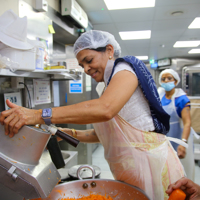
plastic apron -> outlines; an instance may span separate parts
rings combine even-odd
[[[118,115],[106,122],[97,123],[93,124],[96,133],[100,141],[104,147],[105,157],[110,167],[112,173],[115,179],[138,187],[145,191],[151,200],[167,200],[168,196],[165,192],[170,184],[175,182],[179,179],[184,176],[184,170],[177,155],[168,139],[165,135],[152,132],[145,132],[137,129],[132,126]]]
[[[171,103],[166,106],[163,106],[164,110],[170,115],[170,129],[168,133],[167,132],[167,136],[180,139],[182,138],[182,133],[183,129],[181,125],[182,121],[178,115],[176,110],[175,103],[174,95],[173,95]],[[184,159],[180,159],[180,160],[184,167],[185,173],[186,171],[186,176],[190,179],[194,181],[194,176],[195,170],[194,159],[193,140],[193,133],[194,131],[191,127],[190,137],[189,135],[188,144],[188,148],[186,152],[186,156]],[[171,141],[173,147],[177,152],[177,147],[180,145]]]

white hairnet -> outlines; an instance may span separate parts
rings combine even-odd
[[[109,44],[113,46],[114,50],[114,57],[117,58],[119,57],[121,53],[121,49],[118,43],[115,39],[113,35],[107,32],[95,30],[90,30],[90,31],[83,33],[76,41],[74,45],[74,52],[76,56],[81,50],[88,49],[96,49],[100,47],[105,47]]]
[[[177,72],[172,69],[166,69],[162,71],[159,76],[159,84],[161,85],[162,84],[161,79],[163,74],[168,73],[169,73],[173,76],[176,81],[177,79],[177,84],[175,85],[178,85],[180,81],[180,78]]]

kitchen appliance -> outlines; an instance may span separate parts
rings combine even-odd
[[[15,136],[12,139],[5,135],[4,126],[0,124],[0,183],[9,188],[23,197],[27,199],[40,197],[45,199],[58,182],[60,180],[60,176],[54,164],[52,162],[48,150],[44,150],[51,136],[51,132],[46,131],[46,129],[42,129],[38,127],[28,126],[23,126]],[[65,134],[60,132],[60,137],[65,138]],[[57,130],[54,126],[54,134],[57,134]]]
[[[182,89],[186,92],[188,96],[199,97],[200,97],[200,64],[195,64],[197,65],[187,66],[183,67],[182,70]]]
[[[61,14],[64,16],[69,16],[70,18],[71,19],[77,23],[75,24],[79,27],[77,28],[87,28],[88,26],[88,18],[86,13],[85,12],[75,0],[61,0]]]
[[[99,194],[103,196],[107,195],[111,197],[116,200],[124,199],[129,200],[135,199],[140,200],[150,200],[144,192],[140,189],[134,186],[118,181],[106,179],[95,179],[95,170],[90,166],[84,165],[80,167],[79,168],[77,172],[79,174],[77,175],[79,179],[83,179],[80,177],[80,173],[82,169],[87,168],[91,169],[93,173],[92,179],[87,179],[69,182],[57,185],[52,191],[49,196],[45,199],[43,200],[51,200],[69,198],[80,198],[80,195],[88,196],[90,194]]]

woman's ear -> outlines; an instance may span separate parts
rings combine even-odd
[[[175,82],[175,86],[176,86],[178,81],[175,79],[174,78]]]
[[[112,45],[108,44],[106,47],[106,51],[107,51],[109,59],[111,56],[113,59],[114,55],[114,49]]]

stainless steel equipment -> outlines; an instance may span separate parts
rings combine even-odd
[[[45,200],[53,200],[65,198],[80,198],[80,195],[88,196],[91,194],[99,194],[103,196],[107,195],[111,197],[116,200],[124,199],[129,200],[135,199],[140,200],[150,200],[144,192],[140,189],[134,186],[118,181],[106,179],[94,179],[95,173],[94,169],[92,167],[86,166],[81,166],[78,171],[78,176],[80,180],[81,178],[79,174],[80,172],[83,168],[90,168],[93,172],[93,178],[91,179],[74,181],[61,184],[57,185],[53,190],[49,196],[48,198],[44,199]]]
[[[200,64],[195,64],[197,65],[187,66],[183,67],[182,70],[182,89],[186,92],[188,96],[199,97],[200,97]]]
[[[53,125],[47,126],[49,125],[43,124],[41,126],[42,129],[47,131],[54,135],[56,135],[61,138],[68,142],[70,144],[75,147],[77,147],[77,145],[78,145],[80,141],[73,137],[61,131],[56,127]]]
[[[56,168],[52,162],[48,151],[44,150],[49,139],[51,135],[41,129],[30,126],[23,126],[18,133],[12,139],[5,135],[4,130],[4,126],[0,125],[0,183],[9,188],[23,197],[28,199],[41,197],[46,198],[58,182],[60,180],[60,176]]]

